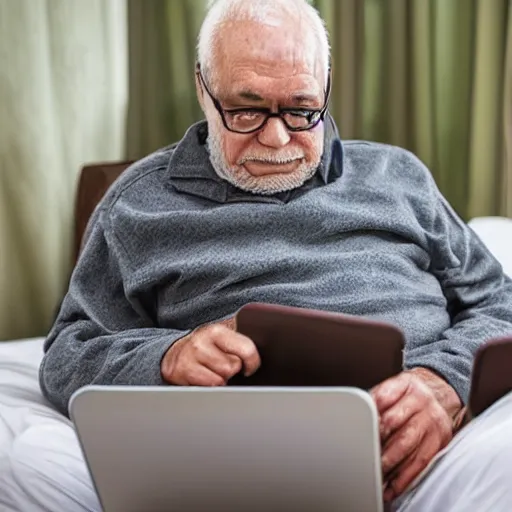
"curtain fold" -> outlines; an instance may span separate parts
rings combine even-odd
[[[337,49],[336,56],[331,61],[332,71],[333,91],[331,95],[331,101],[330,112],[336,117],[341,137],[346,137],[350,134],[357,137],[357,134],[362,132],[361,127],[362,122],[361,109],[362,83],[361,62],[358,57],[362,50],[364,42],[361,26],[363,21],[363,3],[359,0],[345,0],[341,2],[322,2],[331,14],[332,19],[326,18],[330,24],[331,46]],[[344,76],[351,76],[351,80],[345,80]]]
[[[501,177],[500,183],[502,192],[500,199],[500,207],[499,211],[503,214],[512,218],[512,0],[509,0],[508,6],[507,27],[507,38],[505,54],[504,103],[503,116],[504,143],[502,156]]]
[[[431,7],[428,1],[420,0],[413,0],[410,13],[410,33],[414,35],[414,44],[410,46],[411,71],[410,86],[411,101],[410,118],[410,126],[415,128],[410,130],[410,147],[425,164],[435,174],[436,145],[435,114],[435,94],[433,56],[432,48],[435,40],[434,26],[435,21]]]
[[[469,146],[469,180],[468,209],[472,216],[495,215],[500,213],[500,187],[502,153],[505,141],[503,122],[503,112],[507,108],[504,102],[505,94],[505,56],[508,22],[508,0],[476,0],[476,46],[474,56],[473,88],[471,116],[471,134]]]
[[[433,100],[435,151],[431,169],[440,189],[446,196],[456,211],[463,217],[467,218],[471,216],[468,207],[469,159],[469,134],[470,116],[472,108],[471,101],[472,78],[474,65],[473,58],[475,50],[474,29],[474,3],[463,0],[435,0],[430,3],[433,35],[430,60],[424,65],[430,65],[432,69],[434,96]],[[420,118],[410,129],[414,130],[422,122]],[[496,168],[489,171],[496,172]],[[420,73],[419,80],[423,79]]]
[[[40,335],[47,332],[66,287],[72,261],[72,230],[77,172],[85,162],[120,159],[124,152],[124,131],[127,94],[126,60],[126,12],[124,0],[0,0],[0,336],[0,340]]]
[[[127,132],[127,159],[137,159],[159,148],[179,140],[188,126],[202,117],[202,113],[196,99],[194,79],[195,47],[197,35],[205,13],[206,0],[128,0],[130,85],[129,92],[129,108]]]

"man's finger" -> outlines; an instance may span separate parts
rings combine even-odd
[[[226,384],[226,380],[221,376],[204,366],[199,364],[193,364],[195,365],[186,372],[186,381],[178,384],[196,386],[210,387],[217,386],[223,386]]]
[[[403,493],[409,486],[427,466],[436,454],[438,450],[436,442],[429,441],[428,436],[414,452],[413,452],[396,468],[390,476],[387,488],[384,495],[384,500],[389,501],[395,499]]]
[[[409,388],[412,376],[406,373],[400,373],[400,374],[385,381],[378,385],[369,392],[376,404],[379,414],[383,414],[388,409],[398,402],[407,392]]]
[[[424,408],[425,404],[417,394],[413,393],[409,393],[384,412],[380,417],[379,424],[381,442],[385,443],[391,434],[398,430],[410,420],[414,414],[418,413]]]
[[[390,473],[389,473],[386,481],[386,485],[383,496],[385,502],[390,502],[394,500],[401,495],[402,491],[397,488],[397,479],[405,467],[411,464],[421,447],[417,447],[414,451],[405,458],[400,465],[399,465]]]
[[[214,333],[213,340],[216,346],[222,351],[239,357],[243,363],[245,376],[249,376],[254,374],[261,364],[261,360],[257,348],[251,339],[239,333],[221,327],[223,330],[222,334],[220,331]]]
[[[423,417],[422,413],[416,413],[405,425],[389,437],[383,448],[382,458],[381,459],[383,476],[387,479],[390,472],[392,471],[408,457],[421,443],[428,427],[428,419]]]
[[[201,364],[222,377],[227,381],[240,371],[242,368],[242,361],[239,356],[221,351],[216,345],[209,344],[205,345],[201,353],[197,355],[197,361]]]

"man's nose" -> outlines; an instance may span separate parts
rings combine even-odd
[[[258,134],[258,141],[263,145],[274,148],[279,148],[285,146],[291,140],[290,135],[286,127],[281,119],[274,117],[268,119],[268,121]]]

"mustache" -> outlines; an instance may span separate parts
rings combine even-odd
[[[270,164],[286,164],[294,161],[304,159],[304,154],[295,153],[297,154],[269,155],[247,155],[243,157],[238,161],[238,165],[242,165],[249,161],[253,161]]]

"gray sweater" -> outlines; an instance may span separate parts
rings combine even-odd
[[[504,275],[498,262],[466,224],[459,219],[438,190],[430,173],[414,155],[400,148],[365,142],[341,142],[333,125],[327,124],[323,159],[316,175],[301,188],[272,196],[258,196],[238,190],[218,177],[211,166],[205,144],[206,123],[191,126],[177,147],[162,149],[131,166],[107,193],[89,223],[88,238],[56,320],[45,342],[45,353],[40,370],[40,382],[44,395],[65,415],[72,392],[87,384],[161,385],[160,360],[172,344],[199,325],[232,316],[247,302],[266,302],[346,313],[387,321],[399,326],[407,337],[404,358],[406,368],[421,366],[435,370],[453,386],[463,401],[467,402],[473,354],[485,340],[512,332],[512,281]]]

